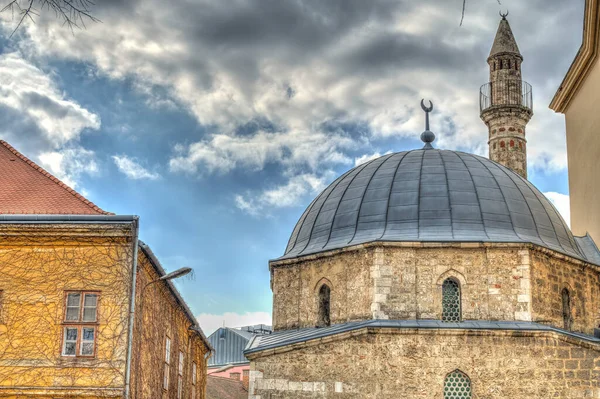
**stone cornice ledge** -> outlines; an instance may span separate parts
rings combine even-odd
[[[451,328],[393,327],[371,326],[366,325],[351,330],[305,340],[301,342],[293,342],[279,346],[265,346],[264,350],[259,347],[253,348],[254,340],[250,342],[244,354],[251,361],[264,357],[275,355],[328,343],[337,342],[355,337],[371,334],[414,335],[435,335],[458,336],[498,337],[517,338],[529,337],[540,338],[552,338],[588,349],[600,352],[600,340],[590,337],[589,341],[582,336],[550,327],[544,330],[532,328],[531,330],[523,329],[501,329]]]
[[[542,253],[558,259],[565,260],[581,266],[588,267],[600,273],[600,266],[575,257],[564,254],[533,243],[515,242],[404,242],[382,241],[375,241],[368,243],[360,244],[303,256],[288,259],[274,260],[269,261],[269,267],[272,274],[272,269],[276,267],[281,267],[290,266],[305,262],[333,256],[343,253],[351,252],[378,247],[421,248],[454,248],[465,249],[490,248],[528,249]]]

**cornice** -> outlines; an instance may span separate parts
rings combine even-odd
[[[582,44],[575,58],[554,97],[549,107],[558,113],[565,113],[588,75],[598,56],[598,48],[600,44],[600,0],[586,0],[584,19],[583,39]]]

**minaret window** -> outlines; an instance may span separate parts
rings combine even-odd
[[[567,288],[563,288],[561,296],[562,296],[562,311],[564,330],[571,330],[572,326],[571,300],[571,296],[569,291]]]
[[[461,294],[460,285],[458,281],[452,278],[447,278],[442,285],[442,322],[461,322]]]
[[[330,317],[330,303],[331,289],[327,284],[323,284],[320,288],[318,294],[318,316],[317,327],[325,327],[330,326],[331,322]]]
[[[457,370],[448,375],[445,380],[444,385],[444,399],[468,399],[472,398],[471,382],[468,376],[462,372]]]

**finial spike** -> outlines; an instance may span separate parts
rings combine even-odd
[[[430,131],[429,114],[433,109],[433,103],[429,100],[429,107],[425,107],[424,98],[421,101],[421,107],[426,115],[426,127],[425,131],[421,135],[421,139],[425,144],[424,149],[431,149],[433,148],[431,144],[435,139],[435,134]]]

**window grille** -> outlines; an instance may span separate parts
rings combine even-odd
[[[472,397],[471,382],[468,376],[460,371],[456,370],[448,375],[445,380],[444,387],[444,399],[471,399]]]
[[[446,280],[445,280],[442,286],[442,321],[447,322],[461,322],[461,296],[459,283],[451,278]]]
[[[178,382],[177,399],[182,399],[183,393],[183,381],[184,359],[184,353],[180,351],[179,355],[178,370]]]

